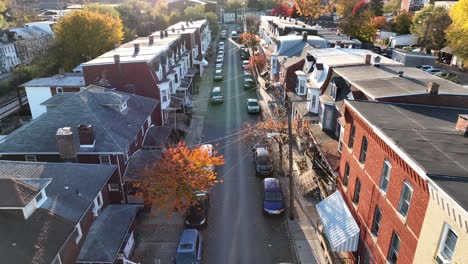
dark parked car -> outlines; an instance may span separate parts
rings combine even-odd
[[[176,264],[197,264],[201,262],[202,256],[202,252],[203,238],[201,232],[196,229],[184,229],[180,238],[179,244],[178,244],[176,256],[175,261]]]
[[[188,227],[197,227],[197,228],[205,224],[206,224],[208,214],[209,202],[209,197],[207,193],[205,192],[196,192],[195,195],[197,199],[197,203],[196,204],[189,207],[185,216],[185,225]]]
[[[279,214],[283,213],[285,209],[284,202],[279,179],[275,178],[265,178],[262,183],[262,187],[263,209],[264,213],[271,214]]]
[[[273,165],[268,151],[266,147],[264,146],[256,146],[253,148],[254,156],[254,160],[256,168],[256,174],[258,175],[265,176],[270,175],[273,171]]]

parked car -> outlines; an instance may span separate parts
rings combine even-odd
[[[209,205],[209,198],[208,193],[200,191],[201,192],[196,192],[195,195],[197,200],[196,204],[190,206],[187,211],[185,215],[185,224],[187,227],[198,228],[206,224],[207,220]]]
[[[215,70],[221,69],[222,71],[223,67],[223,63],[217,63],[215,66]]]
[[[456,78],[458,77],[455,73],[443,71],[441,71],[434,74],[434,75],[439,77],[449,79]]]
[[[217,55],[221,55],[224,56],[224,50],[218,50],[218,51]]]
[[[433,66],[429,65],[420,65],[415,68],[417,68],[423,71],[433,68]]]
[[[196,229],[184,229],[181,235],[180,240],[178,244],[177,249],[175,261],[176,264],[189,264],[200,263],[202,256],[202,251],[203,239],[202,235],[200,231]]]
[[[231,39],[236,40],[238,37],[238,32],[236,31],[232,31],[231,34]]]
[[[277,215],[282,213],[285,211],[284,200],[279,179],[275,178],[265,178],[262,183],[262,191],[261,189],[263,201],[263,212],[267,214],[272,214]]]
[[[273,171],[273,165],[268,151],[266,147],[261,145],[257,145],[253,147],[255,167],[257,176],[258,175],[265,176],[270,175]]]
[[[245,74],[244,79],[243,85],[245,89],[247,89],[256,87],[256,83],[255,82],[251,77],[251,75],[246,75]]]
[[[241,59],[244,60],[248,60],[250,57],[250,55],[248,51],[244,51],[246,52],[241,52],[240,56],[241,54]]]
[[[425,71],[433,75],[442,71],[441,69],[435,68],[433,66],[433,68],[426,70]]]
[[[211,92],[210,101],[212,103],[222,103],[224,99],[223,98],[223,93],[222,95],[221,87],[214,87]]]
[[[221,39],[224,40],[227,38],[227,32],[224,28],[221,32]]]
[[[223,76],[222,69],[216,69],[214,75],[214,81],[221,81],[223,80]]]
[[[244,69],[247,68],[245,67],[249,65],[249,60],[243,60],[242,63]]]
[[[216,59],[216,63],[223,63],[224,59],[224,56],[222,55],[218,55]]]
[[[248,113],[259,113],[260,111],[260,107],[258,103],[258,100],[254,98],[251,98],[247,99],[247,109]]]
[[[224,42],[220,42],[218,45],[218,50],[223,50],[223,52],[225,47]]]

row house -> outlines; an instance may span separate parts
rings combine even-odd
[[[158,101],[151,98],[125,93],[96,86],[90,86],[77,93],[60,93],[45,101],[43,105],[48,111],[32,121],[9,135],[0,144],[0,159],[35,162],[69,162],[93,164],[112,164],[117,166],[119,177],[111,183],[109,196],[112,202],[119,203],[126,203],[126,189],[123,177],[129,160],[133,153],[140,149],[146,133],[153,124],[158,116]]]
[[[81,74],[67,73],[61,71],[59,74],[50,77],[34,79],[23,84],[20,86],[25,88],[26,93],[32,117],[34,119],[47,112],[46,106],[40,104],[59,93],[75,93],[80,91],[85,88],[84,78]]]
[[[21,63],[18,57],[16,50],[15,43],[16,37],[15,33],[7,30],[3,31],[0,31],[0,74],[7,73],[11,71],[15,66]]]
[[[2,236],[0,244],[0,252],[3,263],[35,263],[39,264],[82,263],[110,263],[123,264],[126,258],[131,256],[134,245],[133,224],[138,207],[131,205],[110,205],[109,189],[113,178],[118,178],[118,168],[114,165],[96,165],[69,163],[55,163],[0,161],[0,186],[1,190],[0,217],[0,232]]]
[[[187,49],[191,51],[192,64],[190,66],[195,67],[199,70],[200,75],[203,75],[205,69],[208,64],[206,59],[207,54],[212,38],[208,20],[204,19],[203,20],[191,21],[182,21],[172,25],[165,30],[174,34],[176,30],[180,32],[176,34],[181,34],[186,42]],[[185,31],[191,32],[186,34]]]
[[[432,106],[425,105],[346,100],[343,108],[344,136],[341,157],[340,175],[338,179],[338,193],[345,202],[346,206],[359,226],[359,241],[355,252],[348,256],[366,263],[464,263],[467,259],[465,246],[468,236],[468,222],[466,194],[466,185],[468,157],[466,148],[468,123],[467,119],[468,109],[464,108]],[[333,228],[338,226],[322,222],[327,233],[333,232]],[[331,203],[326,198],[323,202]]]
[[[49,41],[55,36],[52,30],[55,22],[33,22],[31,23],[27,23],[25,27],[19,28],[12,28],[8,29],[12,32],[15,32],[16,36],[15,46],[18,58],[22,64],[29,64],[35,57],[44,55],[47,49]]]
[[[170,113],[176,109],[180,108],[180,102],[187,104],[186,98],[191,90],[194,75],[189,75],[189,69],[190,67],[189,58],[184,41],[177,35],[171,35],[166,31],[160,31],[149,36],[136,39],[83,64],[83,72],[86,85],[96,84],[104,87],[155,99],[159,101],[157,115],[154,120],[155,125],[168,124]],[[170,106],[173,102],[177,103],[178,108]]]

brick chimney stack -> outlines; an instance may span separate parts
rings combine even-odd
[[[120,55],[119,54],[115,54],[114,57],[114,61],[117,65],[120,61]]]
[[[427,84],[426,92],[430,94],[431,95],[437,95],[439,90],[440,85],[439,84],[434,82],[431,82]]]
[[[86,125],[82,124],[77,127],[79,138],[80,147],[85,148],[93,148],[95,143],[95,134],[92,125]]]
[[[138,53],[140,50],[140,45],[137,43],[135,43],[134,46],[134,53]]]
[[[154,43],[154,36],[150,35],[149,38],[149,45],[153,45]]]
[[[368,54],[365,56],[365,65],[370,65],[371,63],[371,61],[372,55]]]
[[[307,31],[303,31],[302,34],[302,40],[303,42],[307,42],[308,36],[308,32]]]
[[[63,161],[74,162],[76,161],[77,157],[77,151],[75,145],[74,137],[70,127],[62,127],[64,128],[59,128],[56,133],[56,142],[60,157]]]
[[[458,120],[456,124],[456,130],[462,132],[465,137],[468,137],[468,115],[464,115],[460,114],[458,118]]]

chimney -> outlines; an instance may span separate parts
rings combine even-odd
[[[120,61],[120,55],[119,54],[115,54],[114,57],[114,61],[117,65]]]
[[[191,20],[190,18],[190,23],[193,24],[192,18]]]
[[[63,68],[59,68],[59,74],[61,75],[65,75],[65,69]]]
[[[181,30],[184,31],[185,31],[185,29],[184,25],[181,25]]]
[[[372,56],[369,54],[368,53],[365,57],[365,65],[370,65],[371,64],[371,60]]]
[[[140,49],[140,45],[137,43],[135,43],[134,46],[134,53],[138,53]]]
[[[92,125],[86,125],[82,124],[77,127],[79,138],[80,147],[83,148],[93,148],[95,143],[95,134]]]
[[[437,95],[439,90],[439,86],[440,86],[439,84],[434,82],[431,82],[427,84],[426,92],[430,94],[431,95]]]
[[[174,33],[175,32],[175,28],[173,26],[172,28],[172,32]]]
[[[154,41],[154,36],[150,35],[149,38],[149,45],[153,45]]]
[[[375,67],[380,67],[381,59],[381,57],[380,56],[376,56],[374,59],[373,64]]]
[[[189,26],[189,21],[187,19],[186,23],[186,26]]]
[[[73,162],[76,161],[77,155],[77,150],[76,152],[74,137],[70,127],[62,127],[64,128],[59,128],[56,133],[56,142],[60,157],[63,161]]]
[[[161,29],[160,34],[160,39],[163,39],[164,37],[164,33]]]
[[[302,40],[303,42],[307,42],[308,36],[308,35],[307,31],[303,31],[305,32],[302,32]]]
[[[398,75],[399,77],[403,77],[404,75],[404,71],[398,71]]]
[[[168,37],[168,31],[166,29],[164,33],[165,37]]]
[[[464,115],[460,114],[457,121],[456,126],[456,130],[462,132],[465,137],[468,137],[468,115]]]

